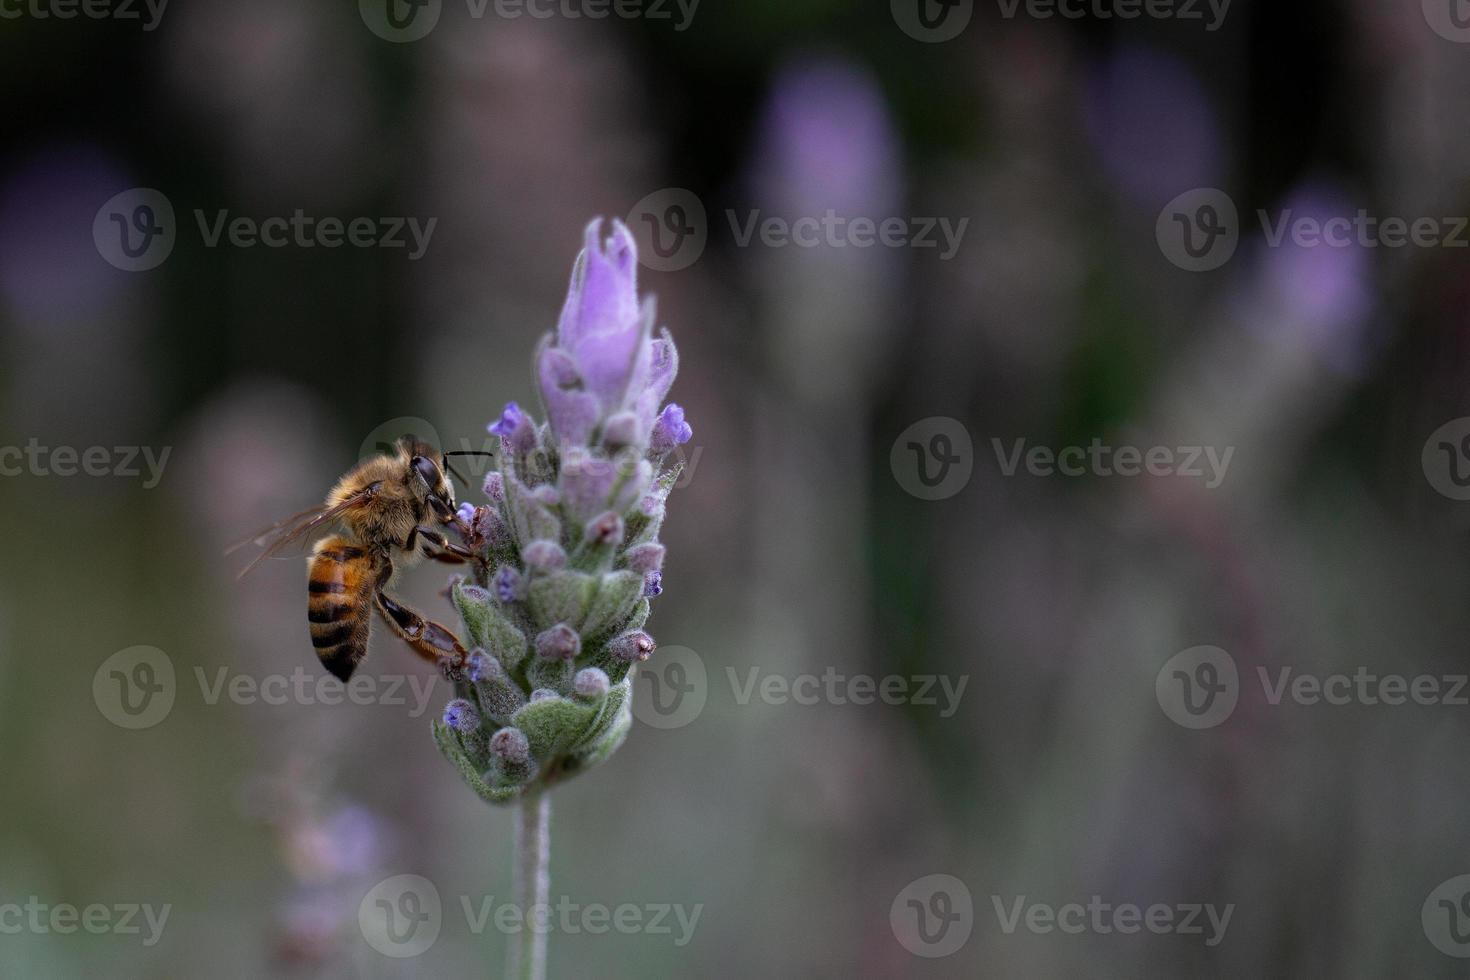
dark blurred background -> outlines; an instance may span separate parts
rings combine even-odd
[[[696,925],[553,933],[554,977],[1460,976],[1470,942],[1470,763],[1462,679],[1470,574],[1470,389],[1465,215],[1470,212],[1470,28],[1459,2],[1090,2],[1076,19],[1034,0],[630,3],[597,20],[598,0],[548,0],[520,17],[512,0],[285,2],[0,0],[0,538],[0,977],[495,976],[507,936],[466,912],[509,900],[511,818],[468,793],[427,734],[447,689],[379,629],[358,704],[321,678],[307,638],[300,562],[275,560],[241,582],[230,542],[315,502],[364,452],[410,428],[455,448],[481,448],[504,401],[535,405],[530,355],[557,315],[587,220],[621,215],[643,242],[641,277],[683,355],[673,393],[696,430],[664,534],[670,555],[651,629],[662,645],[644,674],[692,697],[670,716],[645,682],[633,736],[608,764],[556,791],[551,894],[578,906],[699,909]],[[406,873],[431,881],[442,903],[439,939],[416,956],[386,956],[363,919],[375,884]],[[1111,912],[1072,931],[1013,922],[1013,907],[1229,906],[1228,928],[1119,931]],[[1010,459],[1033,446],[1198,450],[1206,473],[1072,474]],[[251,239],[249,228],[296,215],[361,223],[363,244]],[[1377,677],[1334,704],[1274,687],[1299,675]],[[403,594],[451,624],[442,570],[407,575]],[[1438,695],[1388,704],[1375,683],[1433,677]],[[116,908],[170,909],[162,929],[128,932]],[[1325,243],[1298,222],[1371,216]],[[100,903],[95,933],[47,916]],[[1430,221],[1395,246],[1384,220]]]

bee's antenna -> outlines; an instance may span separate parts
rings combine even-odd
[[[488,451],[461,450],[457,451],[444,452],[442,455],[444,459],[444,466],[451,476],[458,478],[466,487],[470,486],[470,482],[457,472],[448,461],[450,457],[459,456],[478,456],[494,458],[495,454]]]

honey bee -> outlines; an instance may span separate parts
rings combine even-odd
[[[462,667],[468,654],[452,631],[424,617],[386,593],[396,573],[426,557],[449,563],[483,562],[475,553],[449,540],[437,527],[453,527],[462,533],[464,524],[456,515],[453,488],[447,477],[449,455],[490,455],[486,453],[442,453],[410,436],[397,440],[392,453],[364,460],[339,479],[322,504],[281,521],[236,547],[254,542],[266,547],[240,574],[241,578],[263,561],[318,531],[337,526],[341,531],[316,540],[309,558],[307,618],[312,645],[324,668],[345,683],[366,655],[372,610],[420,656],[438,666]]]

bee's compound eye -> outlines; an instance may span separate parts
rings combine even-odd
[[[424,482],[428,489],[433,490],[437,488],[442,480],[442,476],[437,465],[429,458],[422,456],[415,456],[411,462],[412,468]]]

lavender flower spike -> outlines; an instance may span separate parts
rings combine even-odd
[[[487,503],[460,511],[462,546],[474,554],[475,582],[456,580],[448,589],[463,621],[465,645],[474,649],[467,672],[453,678],[456,696],[433,729],[436,745],[470,788],[488,803],[517,805],[520,868],[545,868],[549,845],[549,788],[608,760],[632,730],[632,672],[657,649],[645,628],[652,598],[661,592],[665,547],[657,540],[680,468],[669,451],[693,435],[680,406],[664,403],[678,369],[678,354],[666,330],[654,337],[655,302],[638,294],[636,245],[627,228],[614,220],[606,237],[600,219],[589,224],[557,328],[543,339],[536,361],[536,378],[549,423],[543,425],[512,401],[488,429],[502,440],[496,471],[483,481]],[[507,976],[544,979],[545,934],[527,929],[511,948]],[[545,872],[519,876],[522,910],[549,901]]]
[[[679,404],[664,404],[678,367],[677,351],[666,331],[654,337],[654,302],[638,294],[636,245],[626,226],[598,221],[589,224],[556,330],[543,339],[535,370],[549,425],[511,401],[488,428],[510,451],[497,454],[498,470],[483,481],[487,501],[464,511],[463,545],[480,556],[475,582],[459,582],[450,593],[465,623],[466,645],[478,651],[435,738],[481,798],[496,804],[532,799],[552,784],[607,760],[631,729],[631,673],[656,650],[653,637],[644,631],[652,598],[662,593],[665,549],[658,539],[679,467],[669,452],[693,433]],[[527,764],[498,762],[488,737],[498,727],[500,740],[524,738]]]

